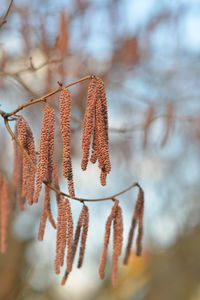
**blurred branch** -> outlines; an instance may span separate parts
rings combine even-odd
[[[7,10],[4,16],[0,18],[0,29],[7,21],[7,17],[11,9],[12,3],[13,5],[13,0],[11,0]]]

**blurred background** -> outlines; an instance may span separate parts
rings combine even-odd
[[[86,102],[88,82],[84,82],[70,88],[73,96],[72,141],[73,165],[76,195],[88,198],[106,196],[115,193],[128,186],[135,181],[139,181],[145,192],[145,200],[144,251],[142,257],[136,258],[134,248],[129,265],[125,267],[120,259],[119,272],[119,282],[116,288],[111,288],[110,273],[111,244],[105,280],[100,281],[97,271],[102,248],[105,222],[112,206],[111,202],[89,203],[90,223],[86,255],[83,267],[78,271],[75,267],[65,287],[60,285],[61,277],[55,275],[53,268],[55,253],[55,230],[47,226],[44,242],[37,241],[42,199],[38,205],[13,213],[10,224],[8,248],[6,254],[0,256],[0,300],[107,300],[196,300],[200,299],[200,207],[199,202],[200,186],[199,182],[200,166],[200,0],[194,0],[68,0],[50,0],[40,1],[14,0],[5,24],[0,29],[0,108],[8,112],[27,101],[40,96],[57,88],[57,80],[67,84],[85,75],[94,74],[104,79],[108,100],[110,149],[112,171],[108,178],[107,187],[100,187],[97,165],[90,165],[86,172],[82,172],[80,167],[81,155],[81,132],[80,122],[83,118]],[[7,175],[11,183],[13,164],[13,146],[11,140],[0,119],[0,149],[1,153],[0,170]],[[124,218],[124,247],[126,243],[137,191],[132,190],[120,197]],[[21,112],[31,125],[38,146],[40,132],[43,104],[39,103]],[[56,141],[56,158],[61,168],[62,146],[59,132],[58,95],[53,95],[48,101],[55,109],[57,114]],[[82,205],[72,200],[72,206],[75,223]],[[4,15],[11,1],[1,0],[0,15]],[[54,217],[57,213],[55,198],[52,194],[52,206]],[[62,190],[66,191],[66,181],[60,176]]]

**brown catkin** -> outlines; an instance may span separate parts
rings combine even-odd
[[[73,244],[73,258],[74,258],[76,253],[79,240],[81,232],[81,228],[84,222],[85,210],[85,205],[84,205],[79,216],[79,217],[76,228]]]
[[[36,185],[33,202],[37,202],[38,200],[39,194],[41,190],[42,185],[42,181],[48,181],[50,184],[52,175],[51,174],[53,170],[53,162],[54,140],[54,130],[55,114],[53,108],[50,107],[48,103],[45,103],[41,130],[40,143],[40,149],[38,166],[37,170]]]
[[[42,124],[41,136],[40,145],[40,149],[39,164],[37,172],[36,188],[36,192],[34,196],[34,202],[37,202],[39,194],[41,188],[41,184],[44,180],[51,184],[52,180],[53,166],[54,160],[53,162],[54,144],[54,132],[55,114],[53,109],[47,104],[45,104],[44,113]],[[43,209],[41,219],[38,236],[38,240],[43,240],[47,219],[47,217],[50,223],[51,223],[52,227],[56,229],[56,225],[52,215],[50,201],[50,189],[45,185]],[[46,146],[46,153],[43,153],[45,148],[43,147]],[[44,133],[46,133],[46,137],[44,139]],[[44,125],[44,119],[47,122]]]
[[[46,178],[47,182],[51,184],[52,182],[53,171],[54,157],[53,158],[54,152],[54,144],[55,126],[55,113],[53,108],[51,107],[49,107],[49,111],[48,128],[49,129],[48,136],[48,150],[47,167],[47,173]]]
[[[24,210],[24,201],[25,199],[21,197],[22,179],[22,153],[20,149],[15,141],[13,141],[14,159],[13,173],[12,177],[13,193],[13,203],[12,205],[14,210],[16,208],[18,200],[19,202],[20,200],[20,209],[23,210]],[[17,124],[16,122],[15,131],[15,135],[18,139],[18,133]]]
[[[40,191],[42,187],[42,181],[45,180],[45,177],[47,173],[48,163],[48,144],[49,146],[48,139],[48,133],[49,113],[49,105],[46,103],[45,102],[44,109],[42,123],[40,139],[40,144],[39,159],[37,171],[36,183],[36,187],[34,195],[34,202],[38,202],[38,199]]]
[[[107,173],[103,170],[101,170],[100,179],[101,185],[104,186],[106,185],[106,181]]]
[[[138,200],[138,213],[137,211],[138,219],[138,234],[136,242],[136,254],[137,256],[141,256],[142,252],[142,247],[143,229],[143,223],[144,205],[144,193],[142,189],[140,187],[139,191]]]
[[[137,220],[134,214],[132,220],[132,221],[129,233],[128,240],[125,253],[124,262],[123,262],[125,265],[129,263],[128,262],[130,256],[132,244],[134,236],[135,229]]]
[[[9,201],[8,188],[8,184],[6,178],[2,175],[0,175],[0,212],[1,220],[0,218],[1,226],[1,231],[0,248],[0,252],[3,253],[6,251],[7,243],[7,234],[9,218]]]
[[[137,223],[138,221],[138,234],[136,242],[136,253],[139,257],[140,256],[142,251],[142,247],[143,227],[143,220],[144,200],[144,193],[141,187],[139,187],[138,197],[136,203],[130,229],[128,238],[128,242],[126,248],[124,260],[124,264],[127,264],[131,253],[131,249],[134,236],[134,234]]]
[[[83,170],[86,170],[88,162],[90,149],[91,140],[93,135],[92,149],[92,153],[90,159],[91,162],[95,164],[98,159],[98,165],[101,170],[100,181],[103,186],[106,185],[106,178],[111,169],[111,165],[109,155],[109,150],[108,141],[109,143],[108,134],[108,123],[107,102],[104,84],[101,78],[93,78],[90,82],[88,90],[87,105],[84,117],[83,128],[82,148],[83,152],[81,166]]]
[[[107,259],[108,243],[109,245],[110,234],[112,221],[114,220],[116,213],[119,201],[117,200],[113,206],[110,214],[106,222],[105,228],[104,243],[102,252],[99,267],[99,275],[101,279],[103,279],[105,274],[105,268]]]
[[[33,202],[33,198],[35,179],[35,172],[36,156],[34,140],[33,134],[31,129],[27,122],[24,118],[20,117],[17,122],[17,132],[19,141],[30,157],[32,161],[32,163],[28,160],[26,156],[22,153],[22,188],[21,195],[22,199],[23,197],[27,199],[30,206]]]
[[[42,212],[42,213],[40,221],[39,229],[38,234],[38,240],[41,241],[43,240],[44,236],[45,229],[46,225],[47,217],[45,205],[44,206]]]
[[[72,268],[73,260],[73,221],[71,209],[70,202],[67,198],[66,200],[67,206],[66,212],[67,216],[67,272],[71,272]]]
[[[50,224],[51,222],[52,227],[56,229],[56,225],[51,212],[50,201],[50,191],[48,187],[48,186],[45,185],[44,197],[44,201],[42,213],[41,218],[38,235],[38,240],[43,240],[44,236],[47,219],[48,217]]]
[[[75,197],[74,184],[73,179],[69,179],[71,180],[68,180],[68,185],[69,195],[73,197],[74,195]]]
[[[26,195],[28,202],[29,206],[33,204],[33,199],[35,183],[35,167],[34,167],[36,164],[36,154],[34,141],[33,134],[30,127],[29,127],[27,123],[27,151],[30,156],[32,161],[34,165],[32,165],[26,158],[26,161],[28,177],[26,191],[27,189]]]
[[[81,268],[81,266],[82,266],[85,253],[86,243],[88,231],[89,223],[89,211],[87,206],[85,205],[84,204],[85,209],[84,212],[83,223],[82,227],[83,227],[82,231],[81,244],[79,254],[78,266],[76,267]]]
[[[99,167],[102,171],[101,178],[101,184],[104,185],[106,184],[106,175],[104,175],[110,173],[111,167],[109,155],[108,140],[108,128],[107,107],[107,102],[105,94],[104,85],[102,80],[98,79],[97,93],[95,114],[96,122],[96,126],[97,144],[97,148]]]
[[[112,285],[115,286],[117,285],[117,281],[118,265],[118,258],[121,254],[123,237],[123,228],[122,211],[120,206],[118,205],[115,217],[113,224],[113,246],[112,265],[112,276],[111,274],[112,281]]]
[[[98,87],[99,95],[101,100],[102,112],[104,122],[105,130],[105,137],[106,143],[108,146],[108,119],[107,104],[107,100],[106,95],[105,88],[103,80],[99,78],[98,81]]]
[[[53,157],[54,151],[54,142],[55,122],[55,114],[53,108],[50,107],[49,112],[49,121],[48,125],[49,129],[48,146],[47,172],[47,174],[46,178],[47,182],[51,184],[52,183],[53,173],[54,161]],[[52,215],[51,209],[50,198],[50,191],[48,187],[46,185],[45,187],[45,192],[46,196],[45,197],[46,209],[46,213],[48,217],[49,221],[53,227],[54,228],[56,229],[56,225]]]
[[[73,241],[72,250],[72,254],[70,262],[70,272],[68,266],[68,264],[66,270],[62,279],[61,284],[64,285],[72,268],[73,263],[77,249],[78,243],[80,238],[81,230],[82,227],[84,222],[85,210],[85,205],[84,205],[79,216],[79,218],[77,224]]]
[[[60,268],[63,264],[64,262],[64,258],[66,246],[67,242],[69,247],[69,242],[72,238],[73,232],[73,226],[71,212],[69,201],[68,199],[65,199],[62,195],[58,204],[58,214],[57,227],[56,244],[56,248],[55,269],[55,273],[60,273]],[[67,240],[67,237],[68,233],[69,235]]]
[[[56,229],[56,224],[53,218],[52,211],[51,212],[50,196],[50,190],[46,185],[45,187],[45,193],[44,202],[45,208],[45,212],[47,216],[49,221],[54,229]]]
[[[64,87],[60,95],[59,107],[60,111],[60,127],[63,143],[63,176],[68,179],[69,190],[70,196],[75,196],[73,185],[73,174],[72,170],[71,151],[71,131],[70,127],[71,111],[71,94],[69,90],[65,88]]]
[[[96,101],[96,88],[97,82],[96,78],[92,78],[89,84],[87,99],[87,104],[85,113],[84,117],[83,126],[82,148],[83,153],[82,156],[82,160],[81,164],[82,170],[86,170],[89,158],[89,154],[90,148],[91,139],[94,128],[95,107]]]

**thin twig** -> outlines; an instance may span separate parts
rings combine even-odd
[[[36,99],[32,99],[28,102],[24,104],[19,106],[18,108],[11,112],[6,114],[6,117],[10,117],[10,116],[14,115],[25,108],[36,103],[42,102],[46,99],[55,94],[59,92],[64,88],[67,88],[78,83],[92,78],[94,76],[92,75],[88,75],[84,77],[83,77],[78,80],[71,83],[65,86],[57,88],[57,89],[41,97]]]
[[[13,0],[11,0],[7,10],[3,17],[1,19],[0,24],[0,28],[8,21],[6,19],[11,9],[12,3],[13,5]]]

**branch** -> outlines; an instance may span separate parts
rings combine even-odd
[[[82,202],[96,202],[100,201],[113,200],[114,198],[119,196],[125,193],[134,187],[136,187],[141,188],[139,184],[138,183],[134,183],[125,189],[113,195],[107,197],[101,198],[88,199],[76,197],[73,197],[57,189],[44,180],[43,183],[56,193],[56,194],[65,196],[68,198]],[[5,119],[4,120],[5,126],[7,130],[11,136],[14,141],[15,141],[31,164],[35,169],[36,170],[37,168],[35,164],[33,162],[31,158],[20,142],[18,138],[16,137],[14,133],[10,127],[9,122],[7,116],[5,116],[5,112],[1,113],[3,111],[0,111],[1,116]],[[3,116],[4,113],[4,117]]]
[[[42,102],[46,100],[49,97],[59,92],[64,88],[67,88],[76,84],[83,81],[93,78],[94,75],[88,75],[84,77],[67,85],[63,87],[60,87],[53,91],[41,97],[36,99],[32,99],[28,102],[24,104],[19,106],[18,108],[11,112],[6,114],[6,117],[9,117],[14,115],[25,108],[36,103]]]
[[[0,20],[0,29],[7,21],[7,19],[6,19],[11,9],[12,3],[13,5],[13,0],[11,0],[7,10],[5,14]]]

